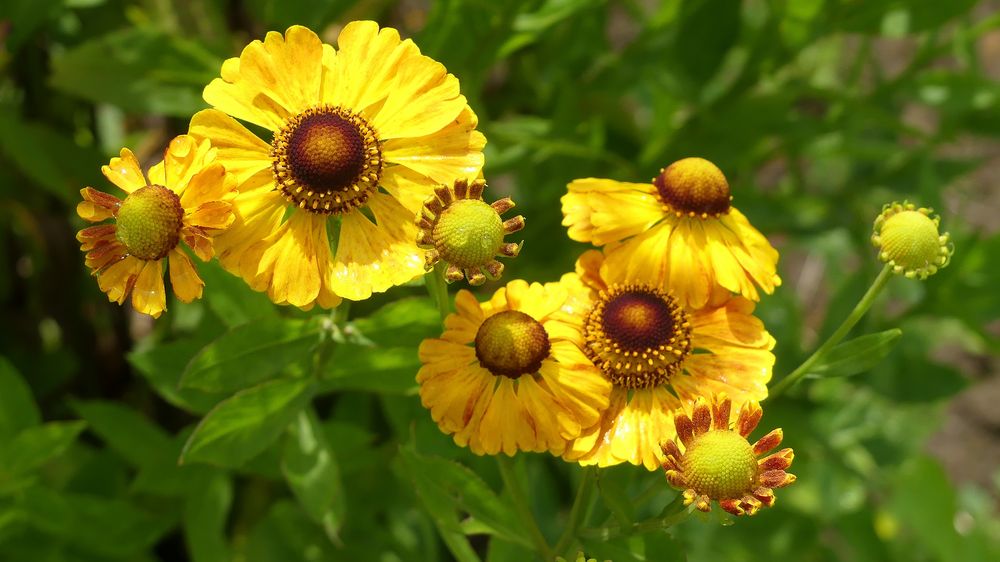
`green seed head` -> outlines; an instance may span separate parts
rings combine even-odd
[[[683,460],[683,470],[688,486],[699,494],[717,500],[740,498],[753,491],[758,478],[758,464],[751,446],[746,439],[733,430],[712,430],[696,438],[684,455]]]
[[[503,242],[504,232],[503,222],[494,208],[482,200],[472,199],[456,200],[443,211],[432,233],[434,246],[443,260],[463,269],[485,266],[498,253]]]
[[[179,197],[171,190],[159,185],[153,185],[140,188],[129,194],[118,210],[116,234],[118,239],[126,248],[129,254],[139,259],[151,261],[161,259],[178,245],[182,225],[183,211]]]
[[[941,234],[938,227],[939,218],[931,215],[931,209],[918,208],[908,203],[893,203],[885,206],[882,213],[876,218],[872,238],[873,244],[880,249],[879,256],[882,261],[892,266],[894,272],[912,278],[925,279],[947,265],[953,252],[948,233]]]

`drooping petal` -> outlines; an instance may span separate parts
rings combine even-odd
[[[598,246],[620,241],[646,231],[664,217],[663,205],[657,198],[652,185],[593,178],[577,179],[568,185],[568,192],[561,199],[564,218],[562,224],[568,227],[568,233],[571,239],[583,242],[590,242]]]
[[[132,257],[127,257],[115,262],[98,272],[97,276],[99,288],[108,295],[109,301],[122,304],[133,288],[145,262]]]
[[[145,261],[132,289],[132,306],[138,312],[158,318],[166,308],[166,296],[163,279],[162,260]]]
[[[90,222],[97,222],[108,219],[115,215],[122,202],[119,198],[96,190],[90,187],[86,187],[80,191],[81,195],[84,200],[77,205],[77,212],[80,217]]]
[[[188,303],[202,297],[204,282],[198,274],[190,258],[182,251],[176,248],[169,253],[169,262],[168,267],[171,284],[174,293],[180,301]]]

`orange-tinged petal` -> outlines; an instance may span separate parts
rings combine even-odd
[[[761,460],[758,463],[762,470],[783,470],[789,468],[794,459],[794,451],[790,448],[786,448]]]
[[[177,248],[170,251],[168,269],[172,288],[175,295],[183,302],[188,303],[202,297],[204,282],[198,274],[190,258]]]
[[[182,207],[189,211],[205,203],[216,201],[230,201],[237,195],[236,188],[236,178],[230,174],[227,174],[225,169],[220,163],[216,162],[202,168],[189,178],[187,182],[187,188],[181,196]]]
[[[760,481],[761,486],[769,488],[778,488],[786,486],[794,482],[796,479],[795,475],[787,473],[783,470],[769,470],[761,473],[759,482]]]
[[[675,418],[676,433],[681,440],[685,447],[689,447],[693,441],[694,433],[694,425],[689,417],[685,414],[678,414]]]
[[[708,432],[711,427],[712,421],[712,416],[710,407],[708,403],[703,397],[699,397],[695,404],[692,414],[693,432],[694,436],[699,436]]]
[[[107,294],[110,302],[116,302],[121,305],[132,289],[145,262],[132,257],[127,257],[108,266],[97,273],[98,284],[101,290]]]
[[[126,148],[121,149],[119,157],[112,158],[108,165],[102,166],[102,172],[107,179],[126,192],[130,193],[136,189],[147,185],[146,179],[143,174],[138,161],[132,152]]]
[[[731,413],[732,401],[723,395],[723,397],[716,400],[713,407],[713,428],[717,430],[724,430],[729,429],[729,425]]]
[[[116,240],[115,236],[117,228],[115,224],[105,224],[84,228],[77,233],[77,239],[81,244],[81,250],[87,251],[95,247],[98,242]]]
[[[737,422],[736,429],[744,438],[749,436],[757,426],[763,414],[761,407],[757,402],[751,401],[745,404],[741,410]]]
[[[767,453],[777,447],[781,442],[783,438],[783,433],[781,428],[777,428],[761,438],[753,445],[754,454],[759,455]]]
[[[204,202],[195,209],[194,209],[184,218],[184,222],[189,225],[198,227],[204,231],[211,230],[223,230],[229,227],[235,219],[230,201],[217,201]]]
[[[81,195],[84,200],[77,205],[77,212],[80,217],[91,222],[97,222],[108,219],[115,215],[122,202],[119,198],[96,190],[90,187],[86,187],[80,191]]]

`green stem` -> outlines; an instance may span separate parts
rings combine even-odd
[[[444,276],[445,268],[444,264],[439,262],[432,271],[425,274],[424,280],[428,293],[435,302],[438,308],[442,321],[451,313],[451,301],[449,295],[446,281]]]
[[[835,346],[843,339],[871,307],[875,299],[881,292],[893,275],[891,266],[886,264],[867,291],[848,316],[830,337],[809,357],[791,373],[778,382],[770,391],[769,395],[772,399],[782,394],[793,386],[806,375],[815,364],[819,361]]]
[[[540,529],[528,503],[527,499],[514,471],[513,460],[504,454],[496,455],[501,476],[505,487],[510,495],[519,517],[525,524],[540,556],[547,562],[552,561],[554,557],[553,552]]]
[[[623,528],[619,525],[615,525],[592,529],[587,529],[582,532],[581,536],[607,541],[624,535],[628,536],[664,530],[686,519],[690,511],[683,504],[683,494],[678,494],[673,501],[666,506],[659,516],[639,522]]]
[[[592,499],[596,480],[597,471],[596,467],[585,467],[569,516],[567,525],[554,550],[556,554],[564,554],[573,545],[580,527],[586,519],[585,515]]]

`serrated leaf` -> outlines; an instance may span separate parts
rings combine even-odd
[[[274,442],[312,397],[314,386],[311,380],[291,379],[276,379],[239,392],[215,406],[198,425],[186,444],[181,455],[182,462],[202,462],[229,467],[238,467],[263,451]]]
[[[204,49],[199,43],[179,36],[170,35],[151,27],[141,27],[112,32],[81,44],[54,58],[52,64],[51,85],[56,89],[94,102],[114,104],[127,111],[186,117],[207,106],[200,96],[202,88],[217,75],[222,60]]]
[[[273,377],[292,365],[309,358],[311,348],[317,343],[320,331],[319,323],[293,319],[279,321],[254,323],[234,327],[198,352],[187,366],[180,380],[181,388],[193,388],[210,392],[230,392],[248,387]]]
[[[897,343],[902,333],[901,329],[893,329],[861,336],[835,346],[810,369],[810,374],[823,377],[840,377],[849,376],[865,372],[871,369],[888,356]]]
[[[10,438],[26,428],[37,425],[40,421],[40,415],[29,386],[25,382],[20,374],[6,358],[0,356],[0,442]]]
[[[300,411],[296,419],[288,428],[288,434],[283,451],[281,469],[286,481],[294,494],[309,516],[329,534],[336,535],[344,519],[346,508],[344,492],[339,465],[333,451],[328,442],[322,426],[311,412],[306,409]]]
[[[171,458],[170,452],[172,445],[170,437],[158,427],[134,410],[113,402],[91,401],[89,402],[75,402],[72,407],[89,425],[90,429],[99,436],[116,452],[136,467],[149,466],[165,463],[174,464],[177,458]]]

